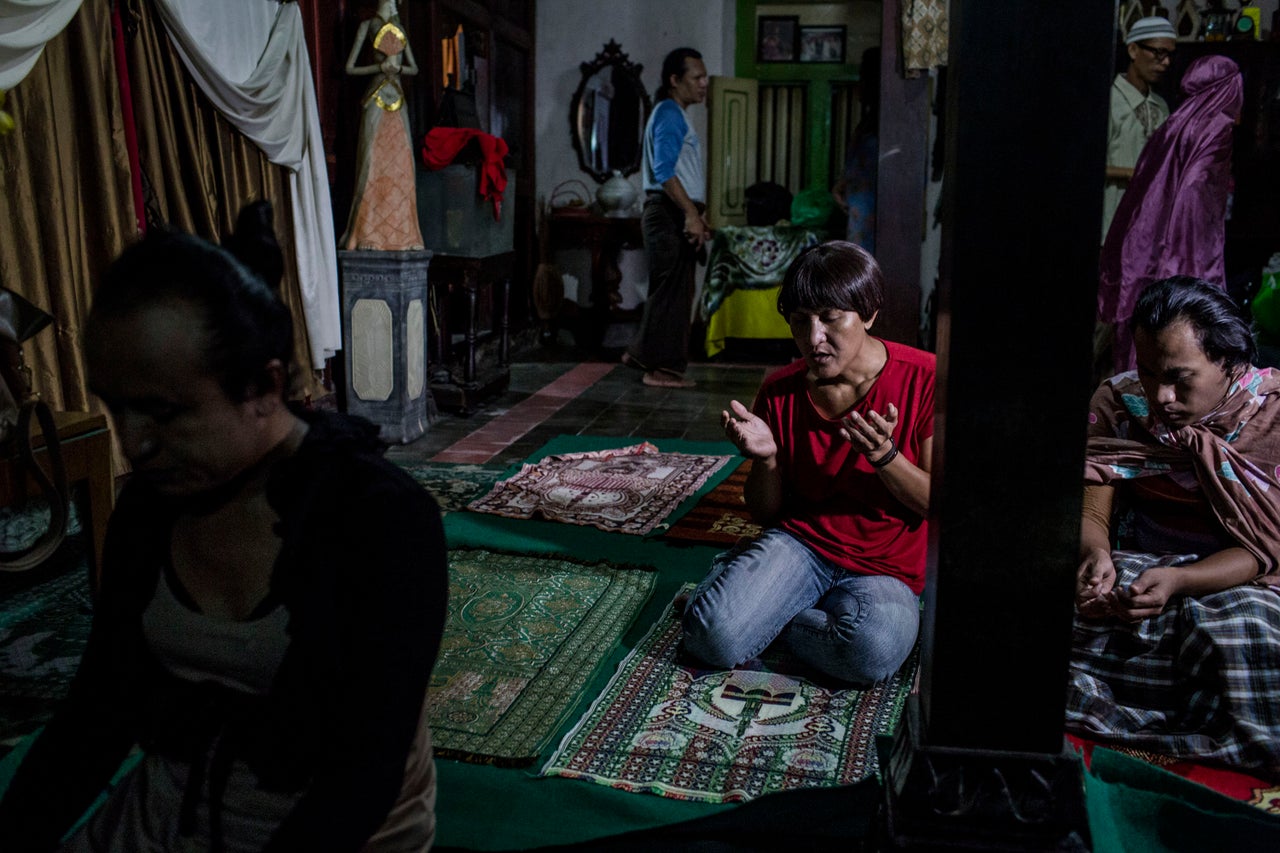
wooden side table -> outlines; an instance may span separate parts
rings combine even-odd
[[[621,298],[619,287],[622,276],[618,269],[618,256],[624,246],[643,246],[640,218],[634,217],[611,217],[592,214],[558,214],[553,212],[549,219],[552,248],[557,249],[587,248],[591,256],[591,305],[575,332],[575,339],[586,349],[595,350],[600,347],[608,327],[615,317]]]
[[[88,514],[82,516],[82,521],[90,535],[92,546],[90,574],[92,589],[96,592],[100,578],[102,552],[108,519],[113,508],[115,492],[111,466],[111,436],[106,418],[103,414],[80,412],[54,412],[54,417],[69,485],[81,482],[87,482]],[[30,494],[38,494],[39,486],[28,472],[23,471],[17,460],[16,444],[7,447],[0,455],[0,505],[9,505]],[[37,427],[33,428],[32,445],[36,460],[49,471],[44,440]]]
[[[470,257],[435,254],[432,259],[429,286],[432,297],[428,367],[432,395],[439,408],[471,414],[484,399],[503,393],[509,385],[509,295],[514,253],[506,252],[483,257]],[[481,345],[496,338],[497,356],[481,358]]]

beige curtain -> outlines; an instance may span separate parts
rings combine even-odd
[[[296,395],[318,397],[325,392],[317,373],[311,369],[310,348],[302,307],[292,235],[291,207],[285,170],[274,163],[214,109],[190,77],[164,31],[163,22],[149,0],[128,0],[124,5],[126,44],[148,224],[168,223],[221,243],[232,231],[238,210],[251,200],[266,199],[273,203],[277,231],[286,263],[282,294],[293,315],[295,334],[294,364],[298,372]]]
[[[137,234],[114,60],[109,0],[86,0],[64,31],[49,42],[25,79],[9,93],[6,108],[18,123],[16,132],[0,138],[0,256],[0,281],[55,317],[54,329],[42,331],[23,346],[37,392],[55,409],[89,411],[90,407],[80,335],[94,281],[102,269]]]

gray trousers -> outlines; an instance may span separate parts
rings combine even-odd
[[[687,366],[692,306],[695,290],[696,250],[683,235],[685,213],[664,194],[649,194],[644,205],[641,221],[643,238],[649,264],[649,287],[639,330],[627,349],[629,355],[648,370],[665,369],[682,374]]]

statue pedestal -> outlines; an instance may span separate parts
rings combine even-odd
[[[342,322],[344,381],[346,412],[367,418],[381,427],[382,440],[407,444],[424,434],[432,407],[426,372],[428,266],[433,253],[429,251],[338,251],[342,295]]]

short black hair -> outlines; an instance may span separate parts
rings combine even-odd
[[[240,403],[272,384],[266,370],[268,363],[279,359],[289,377],[294,343],[292,316],[274,288],[278,286],[284,262],[272,229],[269,203],[264,212],[260,206],[250,213],[248,208],[239,216],[235,235],[228,244],[254,247],[243,261],[227,249],[173,227],[151,227],[142,239],[127,248],[110,265],[95,291],[86,329],[90,331],[103,320],[124,317],[158,304],[184,301],[202,314],[207,335],[207,367],[230,399]]]
[[[883,275],[873,256],[859,245],[846,241],[830,241],[804,249],[788,268],[779,291],[777,309],[784,318],[798,310],[812,312],[830,308],[855,311],[864,320],[870,320],[882,306],[884,301]]]
[[[1192,276],[1177,275],[1154,282],[1140,294],[1130,321],[1132,331],[1158,332],[1179,321],[1185,320],[1191,327],[1206,358],[1228,370],[1256,361],[1257,351],[1249,322],[1236,302],[1219,287]]]

